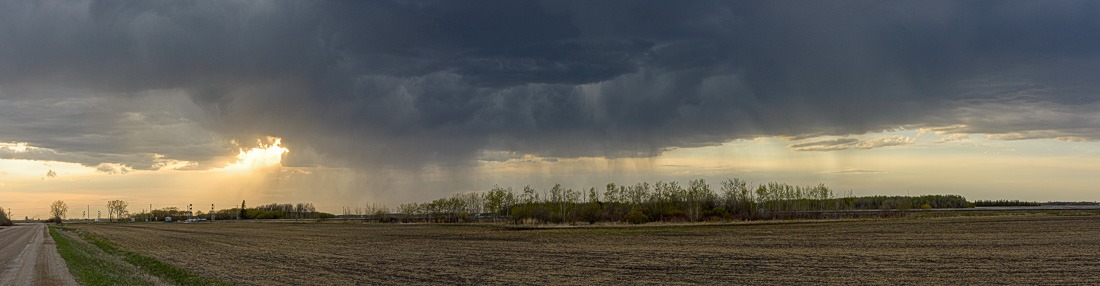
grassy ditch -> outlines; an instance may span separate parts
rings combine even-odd
[[[231,284],[213,279],[200,276],[183,269],[170,265],[149,257],[121,249],[108,241],[80,230],[63,227],[49,226],[49,232],[57,244],[59,253],[66,263],[77,282],[83,285],[153,285],[164,284],[187,285],[231,285]]]

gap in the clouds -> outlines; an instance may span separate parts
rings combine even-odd
[[[259,146],[249,148],[241,146],[235,161],[230,163],[224,167],[218,169],[225,171],[248,171],[280,165],[285,155],[290,151],[281,145],[282,138],[272,137],[268,137],[263,140],[257,140],[256,145]],[[234,140],[233,144],[240,146]]]

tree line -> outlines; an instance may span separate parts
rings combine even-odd
[[[200,210],[194,212],[174,207],[168,207],[147,211],[143,210],[139,213],[132,213],[127,210],[130,203],[122,200],[111,200],[106,203],[108,219],[111,222],[118,220],[129,219],[144,221],[162,221],[169,216],[175,220],[181,220],[191,218],[203,219],[208,218],[219,220],[238,219],[317,219],[332,218],[336,215],[317,211],[315,206],[311,203],[284,204],[274,203],[247,209],[244,200],[240,208],[223,209],[211,213],[207,213]],[[58,200],[50,204],[51,218],[47,221],[61,223],[64,219],[69,207],[64,201]],[[0,223],[8,221],[7,214],[0,211]]]
[[[1032,201],[1009,200],[1005,200],[978,200],[974,201],[974,205],[980,207],[1010,206],[1041,206],[1042,204],[1038,202]]]
[[[1049,201],[1041,204],[1041,205],[1062,206],[1100,206],[1100,202],[1090,201]]]
[[[729,179],[722,181],[716,190],[703,179],[691,180],[686,186],[674,181],[643,182],[631,185],[606,184],[601,190],[594,187],[584,190],[567,189],[557,184],[546,190],[540,191],[529,185],[519,190],[496,186],[486,192],[465,193],[437,199],[429,202],[401,204],[394,215],[396,220],[407,222],[459,222],[508,220],[514,223],[526,223],[629,222],[634,223],[657,222],[684,222],[794,218],[817,218],[847,210],[890,210],[974,207],[964,197],[955,195],[895,196],[875,196],[855,197],[849,193],[842,197],[822,184],[814,186],[799,186],[773,182],[752,186],[742,179]]]
[[[218,211],[216,214],[216,219],[233,219],[232,215],[235,213],[239,219],[317,219],[334,217],[334,215],[317,211],[315,206],[311,203],[298,203],[294,204],[288,203],[274,203],[265,205],[261,205],[253,208],[247,208],[242,200],[242,207]]]
[[[150,215],[159,220],[163,220],[164,217],[170,217],[185,218],[189,217],[205,219],[224,220],[243,220],[266,219],[317,219],[332,218],[336,215],[318,211],[312,203],[274,203],[248,208],[245,200],[242,203],[240,207],[217,210],[212,213],[205,212],[198,210],[193,213],[174,207],[163,208],[152,211]]]
[[[824,185],[799,186],[774,182],[752,185],[743,180],[734,178],[721,181],[716,189],[703,179],[691,180],[686,186],[674,181],[643,182],[630,185],[608,184],[599,189],[576,190],[557,184],[543,191],[528,185],[519,190],[495,185],[488,191],[457,194],[427,202],[401,204],[394,210],[377,204],[364,207],[345,207],[341,216],[318,211],[312,203],[274,203],[248,208],[245,201],[238,207],[206,213],[202,211],[191,212],[174,207],[170,207],[133,214],[127,211],[128,203],[120,199],[107,202],[109,220],[127,218],[158,221],[170,216],[177,220],[185,218],[209,218],[217,220],[252,219],[322,219],[339,217],[377,220],[381,222],[492,222],[532,223],[625,222],[635,223],[658,222],[686,222],[838,217],[846,211],[861,210],[892,210],[954,208],[965,208],[989,204],[1032,203],[1006,200],[970,202],[960,195],[888,196],[864,196],[840,195]],[[60,223],[68,208],[61,200],[51,205],[52,216]]]

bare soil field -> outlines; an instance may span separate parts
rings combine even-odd
[[[711,225],[651,225],[628,227],[514,229],[490,225],[228,222],[184,224],[155,223],[71,225],[107,239],[119,246],[204,275],[244,285],[467,284],[824,284],[1100,284],[1100,216],[1067,216],[1031,215],[1013,216],[837,221],[807,221],[792,223],[742,223]]]

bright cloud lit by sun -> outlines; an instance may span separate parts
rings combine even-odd
[[[261,141],[257,140],[258,147],[254,147],[250,149],[240,148],[236,161],[227,165],[223,170],[236,171],[245,171],[264,168],[281,164],[282,156],[290,151],[286,148],[281,146],[281,138],[268,137],[268,141],[272,144],[265,144]]]
[[[6,149],[14,153],[23,153],[28,151],[29,147],[26,142],[22,142],[10,143],[0,142],[0,149]]]

